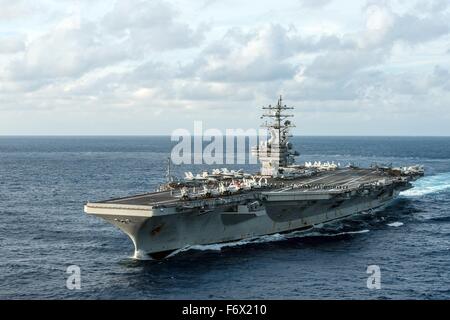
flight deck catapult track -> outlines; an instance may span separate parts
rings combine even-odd
[[[290,136],[289,130],[293,125],[284,112],[292,109],[282,104],[281,96],[276,106],[265,107],[265,117],[273,120],[263,125],[269,129],[270,139],[252,150],[261,162],[261,171],[256,174],[220,169],[196,175],[187,172],[184,180],[175,179],[168,174],[168,182],[160,187],[157,192],[97,202],[90,202],[85,205],[85,212],[102,218],[116,226],[128,235],[134,243],[135,256],[140,257],[149,255],[154,258],[163,258],[175,250],[191,246],[237,241],[260,236],[297,230],[306,230],[316,225],[348,217],[361,212],[375,209],[386,205],[402,191],[412,187],[411,182],[424,174],[422,166],[416,166],[395,168],[385,167],[359,168],[352,166],[343,167],[339,164],[315,162],[296,165],[293,158],[298,155],[288,140]]]

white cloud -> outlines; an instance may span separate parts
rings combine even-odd
[[[25,48],[25,40],[24,36],[18,35],[15,35],[11,36],[6,36],[0,37],[0,54],[14,54],[24,50]]]
[[[332,2],[334,0],[299,0],[299,1],[303,7],[310,8],[320,8]]]
[[[153,49],[154,50],[162,50],[191,47],[197,45],[203,40],[205,30],[201,27],[194,29],[185,22],[181,22],[177,20],[178,13],[169,3],[157,0],[152,1],[132,0],[127,1],[117,1],[111,11],[106,14],[102,22],[110,34],[125,38],[132,43],[131,49],[136,51]]]
[[[355,47],[352,42],[348,42],[336,36],[303,36],[293,27],[284,27],[278,24],[269,24],[246,32],[239,29],[233,29],[224,36],[221,40],[210,45],[201,53],[196,61],[185,69],[187,75],[193,74],[206,81],[224,82],[239,82],[243,81],[258,82],[291,79],[300,71],[301,67],[298,56],[307,53],[316,53],[326,50]]]
[[[23,17],[32,13],[32,4],[30,1],[22,0],[17,0],[13,1],[7,0],[0,0],[0,21],[4,21],[13,20]]]
[[[444,12],[449,8],[450,4],[448,0],[421,0],[416,3],[415,8],[419,14],[427,13],[427,12],[431,14],[439,14]]]
[[[448,16],[437,13],[423,17],[417,16],[411,13],[399,14],[392,11],[391,7],[387,4],[382,5],[378,4],[370,4],[365,8],[366,22],[366,30],[360,42],[364,46],[371,46],[380,47],[384,45],[389,47],[397,41],[403,41],[409,44],[415,44],[433,40],[449,33],[450,29],[450,24],[448,20]]]
[[[337,126],[361,119],[361,126],[350,126],[353,134],[377,134],[370,121],[375,119],[387,124],[383,134],[395,133],[420,134],[408,131],[408,125],[401,125],[402,115],[407,113],[410,124],[423,118],[439,123],[449,118],[450,90],[449,69],[450,15],[448,1],[373,1],[355,0],[350,2],[291,0],[275,4],[264,0],[255,5],[245,4],[236,12],[237,0],[225,6],[223,2],[209,1],[197,6],[186,0],[120,1],[111,4],[105,0],[60,2],[47,0],[38,5],[28,1],[0,1],[5,8],[0,14],[2,29],[0,36],[0,134],[10,132],[61,133],[75,133],[80,123],[60,118],[67,113],[79,114],[78,121],[99,118],[93,133],[167,133],[173,128],[194,119],[206,118],[214,126],[247,126],[249,119],[242,116],[243,108],[255,118],[253,124],[257,124],[257,106],[273,102],[280,93],[284,95],[287,102],[299,106],[309,122],[303,124],[302,133],[343,133]],[[20,113],[44,122],[20,122],[13,125]],[[68,3],[80,3],[79,12],[66,8]],[[125,116],[128,124],[119,128],[118,121]],[[435,132],[436,127],[423,128],[425,134]],[[67,123],[66,127],[52,126],[54,121]],[[43,117],[50,109],[55,118]],[[153,122],[151,126],[144,126],[145,120]]]
[[[79,27],[69,24],[61,23],[42,36],[36,38],[27,44],[25,51],[22,55],[18,56],[11,60],[10,65],[7,67],[6,72],[10,79],[21,81],[35,81],[43,84],[63,78],[75,78],[81,76],[85,73],[94,69],[104,67],[121,60],[126,57],[124,50],[120,45],[110,42],[105,41],[100,34],[96,25],[91,23],[83,24]]]

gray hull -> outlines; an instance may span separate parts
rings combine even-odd
[[[392,187],[376,193],[353,197],[342,200],[331,199],[319,200],[309,200],[267,199],[263,206],[252,212],[231,211],[226,207],[204,212],[193,211],[180,213],[162,212],[153,212],[151,216],[139,216],[131,214],[97,214],[122,230],[130,237],[134,245],[136,258],[145,258],[149,255],[157,257],[159,252],[161,257],[174,250],[194,245],[202,245],[241,240],[260,236],[297,230],[308,229],[315,225],[324,223],[348,217],[364,211],[369,211],[388,204],[403,188],[396,189]]]

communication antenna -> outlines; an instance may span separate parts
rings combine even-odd
[[[263,107],[264,113],[261,118],[265,120],[262,126],[269,131],[269,139],[264,143],[259,144],[257,147],[252,149],[253,154],[257,156],[262,166],[260,171],[263,176],[275,176],[283,172],[283,168],[289,167],[295,163],[294,157],[298,156],[300,154],[292,149],[292,145],[289,141],[291,128],[295,127],[289,119],[295,115],[286,112],[295,108],[284,105],[281,94],[276,105]]]
[[[293,114],[285,114],[284,112],[287,110],[293,110],[294,108],[283,104],[283,102],[281,94],[275,107],[271,105],[261,108],[267,111],[260,118],[271,118],[274,120],[268,124],[267,120],[262,126],[268,129],[272,128],[278,131],[278,135],[281,144],[286,143],[288,138],[292,136],[289,133],[290,128],[296,127],[287,119],[294,116]]]

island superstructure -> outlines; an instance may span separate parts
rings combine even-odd
[[[280,97],[276,106],[263,107],[264,113],[262,118],[269,118],[270,122],[265,122],[262,126],[268,129],[270,135],[270,139],[266,141],[261,142],[259,146],[253,148],[253,154],[256,155],[261,163],[261,168],[260,175],[265,176],[276,177],[285,170],[289,170],[295,162],[295,157],[299,155],[298,152],[294,151],[289,139],[291,137],[290,130],[294,126],[289,119],[294,115],[285,113],[286,110],[293,110],[293,108],[282,104],[282,98]]]
[[[339,163],[314,161],[296,165],[295,159],[298,155],[290,141],[293,115],[286,113],[293,108],[284,105],[281,96],[276,105],[264,107],[263,118],[269,119],[262,125],[269,131],[269,138],[251,150],[261,164],[260,172],[252,174],[223,168],[195,175],[188,171],[183,179],[174,179],[168,169],[168,181],[155,192],[95,202],[88,202],[85,206],[85,212],[102,218],[125,232],[133,242],[136,258],[151,257],[157,259],[166,257],[175,251],[189,246],[221,243],[298,230],[308,230],[315,226],[379,208],[388,204],[402,191],[412,188],[411,182],[424,174],[423,166],[397,167],[375,166],[362,168],[350,165],[343,167]]]

